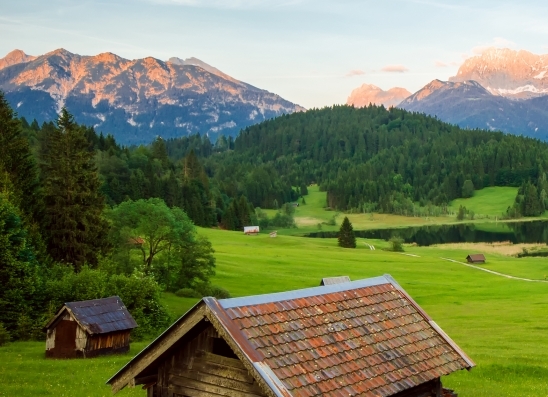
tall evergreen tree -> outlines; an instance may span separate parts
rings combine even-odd
[[[86,263],[96,266],[99,255],[107,250],[108,223],[101,217],[105,199],[100,192],[101,185],[93,158],[94,154],[85,135],[84,129],[75,123],[73,116],[63,107],[55,128],[43,138],[41,167],[44,190],[46,235],[49,253],[54,260],[72,265],[77,272]]]
[[[347,217],[345,217],[342,223],[339,231],[338,240],[338,246],[345,248],[356,248],[356,240],[352,225]]]
[[[13,111],[6,100],[3,93],[0,90],[0,166],[7,174],[13,187],[17,204],[27,218],[32,218],[39,220],[41,216],[42,204],[40,193],[37,167],[31,152],[28,141],[22,132],[20,120],[16,119]]]

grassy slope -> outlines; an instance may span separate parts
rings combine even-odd
[[[473,197],[466,199],[457,199],[452,202],[449,208],[456,213],[461,205],[474,212],[478,216],[500,217],[506,211],[509,206],[512,206],[517,194],[518,188],[512,187],[489,187],[476,191]]]

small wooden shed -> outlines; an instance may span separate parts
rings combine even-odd
[[[473,263],[478,264],[485,263],[486,261],[484,254],[471,254],[467,256],[466,259],[468,263]]]
[[[47,332],[46,347],[46,357],[55,358],[61,358],[94,357],[99,355],[125,352],[129,350],[130,331],[138,326],[126,308],[121,299],[117,296],[107,298],[65,303],[57,313],[43,329]]]
[[[440,378],[453,372],[474,367],[474,363],[417,304],[390,275],[280,293],[219,300],[209,297],[203,299],[128,363],[107,382],[115,393],[127,386],[143,385],[148,397],[252,397],[347,396],[442,397],[455,395],[442,387]]]

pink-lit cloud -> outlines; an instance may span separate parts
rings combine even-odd
[[[471,51],[473,55],[481,55],[486,51],[492,48],[512,48],[517,47],[515,43],[509,40],[505,39],[501,37],[496,37],[489,43],[483,44],[473,47]]]
[[[399,64],[397,65],[388,65],[384,66],[381,70],[385,72],[396,73],[403,73],[409,71],[409,69],[403,65]]]
[[[352,77],[364,75],[366,74],[366,72],[362,70],[358,69],[353,69],[355,70],[351,70],[344,76],[348,77]]]

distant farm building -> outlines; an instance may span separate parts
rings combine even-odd
[[[440,378],[453,372],[474,367],[474,363],[417,304],[390,275],[274,294],[227,299],[204,298],[107,381],[114,393],[127,386],[143,385],[148,397],[198,397],[207,396],[252,397],[351,396],[438,397],[455,395],[442,387]]]
[[[485,263],[486,261],[484,254],[471,254],[467,256],[466,259],[468,263],[474,263],[478,264]]]
[[[272,239],[273,238],[277,237],[277,231],[272,231],[274,232],[270,232],[269,235]]]
[[[259,226],[245,226],[244,229],[244,234],[249,235],[255,235],[259,234]]]
[[[324,286],[338,284],[342,283],[349,282],[351,281],[349,277],[347,276],[337,276],[339,277],[334,277],[322,278],[320,285],[320,286]]]
[[[131,329],[138,327],[135,321],[118,296],[108,298],[66,303],[43,329],[47,332],[46,349],[46,357],[59,358],[94,357],[99,355],[125,352],[129,350],[129,341]]]

